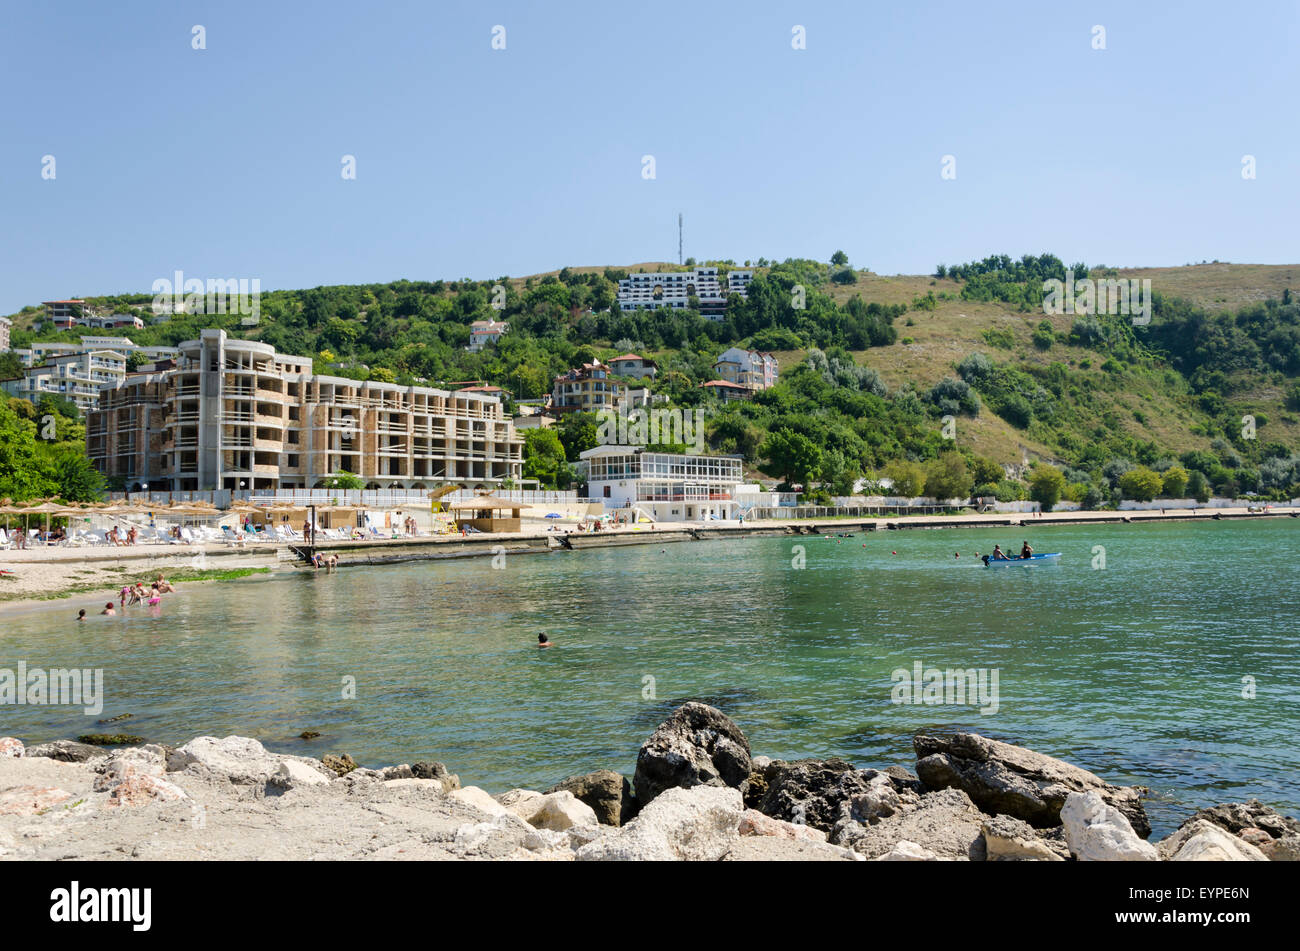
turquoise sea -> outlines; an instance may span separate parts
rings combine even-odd
[[[918,730],[966,728],[1068,759],[1113,781],[1151,786],[1153,825],[1166,832],[1198,806],[1253,797],[1300,815],[1300,520],[876,532],[845,538],[796,536],[509,556],[498,570],[485,558],[344,569],[332,574],[290,574],[187,587],[165,598],[158,617],[141,608],[79,624],[66,603],[8,616],[0,631],[0,666],[104,668],[105,718],[130,712],[134,718],[107,728],[72,707],[0,706],[0,732],[32,742],[118,728],[173,745],[200,734],[254,736],[273,748],[314,755],[345,751],[367,766],[437,758],[470,785],[544,788],[570,774],[606,767],[631,775],[638,745],[680,701],[699,698],[722,708],[744,728],[756,753],[783,758],[840,755],[861,766],[915,765],[909,738]],[[891,672],[922,667],[997,670],[998,708],[893,703]],[[988,570],[973,556],[997,543],[1016,548],[1026,536],[1039,552],[1062,551],[1060,566]],[[542,629],[557,643],[546,651],[534,646]],[[324,734],[316,741],[295,739],[307,728]]]

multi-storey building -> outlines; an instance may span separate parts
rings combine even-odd
[[[596,412],[602,409],[612,409],[628,400],[629,386],[612,378],[609,367],[598,360],[591,364],[585,364],[580,368],[571,370],[554,378],[552,394],[552,410],[557,413],[572,412]]]
[[[8,318],[0,317],[0,353],[10,349],[10,334],[12,325],[12,321]]]
[[[127,358],[122,353],[105,349],[94,349],[46,358],[44,363],[26,368],[23,376],[17,379],[3,381],[0,385],[9,394],[38,402],[43,395],[55,395],[70,399],[83,414],[95,408],[101,388],[118,385],[126,376]]]
[[[766,389],[776,385],[779,375],[777,359],[770,353],[748,350],[733,346],[721,354],[714,367],[719,379],[755,390]]]
[[[75,326],[84,313],[85,301],[81,299],[68,299],[66,300],[48,301],[42,302],[47,319],[51,321],[60,329],[70,329]]]
[[[129,488],[147,483],[151,488],[172,490],[309,488],[342,469],[360,476],[370,488],[422,489],[450,483],[487,488],[522,476],[522,442],[498,399],[486,395],[314,375],[311,359],[281,354],[267,344],[228,338],[222,330],[203,330],[200,339],[181,343],[176,366],[130,374],[122,384],[102,391],[98,407],[87,415],[88,455],[105,476],[121,478]]]
[[[623,445],[603,445],[581,452],[580,457],[587,465],[588,496],[603,500],[606,507],[635,509],[658,521],[721,519],[730,518],[735,508],[735,487],[743,481],[741,456],[683,454],[650,452],[643,447]]]
[[[76,354],[97,350],[110,350],[127,355],[137,353],[148,362],[178,357],[178,351],[175,347],[135,345],[128,337],[108,336],[92,336],[82,335],[79,343],[45,342],[33,341],[29,347],[14,350],[25,366],[35,366],[51,358]]]
[[[689,271],[656,273],[640,272],[632,273],[619,282],[618,306],[621,311],[662,308],[685,309],[691,306],[692,298],[698,301],[698,307],[701,314],[712,319],[721,319],[725,315],[728,293],[735,293],[744,298],[752,276],[751,271],[731,272],[739,276],[735,278],[736,286],[732,287],[730,276],[720,279],[717,267],[697,267]]]

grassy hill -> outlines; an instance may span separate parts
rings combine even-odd
[[[953,447],[936,437],[942,415],[955,409],[940,381],[961,377],[958,367],[973,354],[985,354],[993,369],[973,385],[973,403],[957,413],[957,448],[974,469],[979,459],[1010,467],[1037,460],[1075,469],[1071,477],[1114,488],[1102,471],[1108,462],[1166,468],[1191,453],[1198,467],[1228,489],[1253,487],[1260,464],[1294,456],[1300,448],[1300,310],[1288,297],[1300,281],[1300,265],[1204,264],[1171,268],[1093,269],[1092,276],[1149,279],[1158,305],[1152,327],[1132,328],[1126,318],[1098,318],[1091,330],[1069,314],[1049,315],[1017,298],[1017,285],[1041,296],[1041,285],[997,269],[992,280],[853,272],[852,284],[841,269],[810,261],[762,262],[748,303],[730,308],[728,321],[718,325],[689,314],[606,314],[617,279],[626,271],[678,270],[671,262],[575,267],[530,276],[479,281],[415,282],[264,292],[260,325],[241,329],[237,317],[183,316],[129,334],[136,343],[173,343],[211,325],[317,359],[319,371],[408,382],[485,379],[526,398],[549,392],[551,377],[576,361],[635,349],[659,361],[664,372],[655,386],[677,405],[697,405],[717,354],[733,343],[771,349],[781,362],[782,386],[748,404],[713,408],[713,448],[739,452],[770,473],[843,483],[850,473],[880,473],[893,458],[924,464]],[[465,353],[469,321],[492,316],[511,320],[512,331],[496,351]],[[767,440],[775,432],[800,432],[813,442],[818,465],[777,461]],[[75,335],[39,333],[40,307],[13,314],[15,347],[33,339],[75,339]],[[92,307],[148,311],[149,295],[88,299]],[[785,296],[795,282],[808,289],[807,310],[792,310]],[[814,349],[834,359],[818,376],[803,366]],[[497,283],[508,288],[505,311],[492,310],[489,299]],[[1241,435],[1241,417],[1256,417],[1255,438]],[[570,454],[589,434],[564,433]],[[844,374],[845,361],[874,373]]]

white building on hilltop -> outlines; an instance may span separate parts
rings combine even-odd
[[[770,388],[776,385],[779,376],[778,363],[775,357],[770,353],[744,349],[739,347],[732,347],[721,354],[714,367],[720,380],[748,388],[755,391]]]
[[[664,308],[680,310],[690,308],[692,298],[697,299],[700,313],[708,318],[720,320],[725,315],[728,294],[734,293],[743,298],[752,279],[752,271],[731,272],[727,277],[719,278],[718,267],[697,267],[689,271],[655,273],[641,272],[632,273],[619,282],[618,306],[621,311]]]
[[[125,379],[128,358],[120,352],[104,349],[77,352],[47,358],[44,363],[26,368],[23,376],[17,379],[3,381],[0,385],[7,393],[37,403],[43,395],[59,396],[74,402],[83,414],[95,408],[102,388],[116,386]]]
[[[602,501],[607,509],[631,509],[656,521],[699,521],[731,518],[736,508],[734,497],[736,486],[743,482],[742,456],[681,454],[650,452],[645,447],[624,445],[603,445],[581,452],[580,459],[587,464],[588,496]]]
[[[466,349],[471,352],[478,352],[488,345],[495,345],[499,340],[509,329],[509,323],[505,321],[485,320],[471,322],[470,329],[470,341]]]

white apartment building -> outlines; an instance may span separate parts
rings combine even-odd
[[[751,271],[731,272],[737,275],[733,289],[730,276],[719,279],[718,267],[697,267],[689,271],[657,273],[637,272],[620,281],[617,300],[620,311],[663,308],[684,309],[690,307],[691,298],[698,299],[700,313],[712,319],[722,319],[725,313],[728,293],[735,293],[744,298],[753,275]]]
[[[126,376],[127,359],[124,354],[111,350],[95,349],[47,358],[44,363],[26,368],[23,376],[15,380],[3,381],[0,385],[9,394],[37,403],[43,395],[55,395],[71,400],[83,414],[96,407],[101,388],[118,385]]]
[[[10,336],[12,325],[12,321],[4,317],[0,317],[0,353],[10,349]]]
[[[680,454],[648,452],[643,446],[603,445],[585,451],[579,454],[587,469],[588,496],[602,501],[607,509],[632,509],[657,521],[699,521],[731,518],[736,508],[735,489],[743,481],[741,456]]]
[[[147,362],[176,358],[180,352],[175,347],[157,346],[138,346],[127,337],[109,336],[92,336],[82,335],[79,343],[49,342],[32,342],[30,347],[14,350],[25,366],[35,366],[52,358],[105,349],[124,354],[138,353]]]
[[[505,321],[486,320],[488,321],[472,321],[470,328],[470,341],[467,350],[471,352],[478,352],[488,345],[495,345],[503,334],[507,333],[509,329],[509,323]]]
[[[311,359],[281,354],[268,344],[228,338],[224,331],[211,329],[180,345],[177,365],[165,370],[129,374],[121,384],[104,390],[87,420],[87,453],[105,477],[121,479],[130,488],[146,483],[155,490],[312,488],[340,469],[359,475],[369,488],[425,489],[450,484],[489,489],[508,479],[522,479],[522,442],[498,399],[489,395],[314,375]]]
[[[776,385],[779,375],[778,363],[775,357],[770,353],[732,347],[721,354],[714,367],[719,379],[736,385],[743,386],[755,391],[769,388]]]

